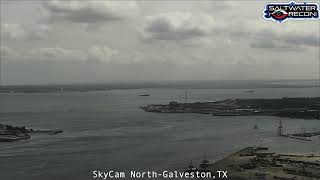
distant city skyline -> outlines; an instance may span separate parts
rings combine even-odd
[[[244,80],[267,79],[318,79],[320,75],[320,48],[319,44],[320,32],[319,20],[299,21],[290,20],[282,24],[276,23],[263,19],[263,11],[266,1],[199,1],[76,1],[13,1],[1,0],[1,43],[0,84],[43,84],[141,82],[179,81],[194,80]]]

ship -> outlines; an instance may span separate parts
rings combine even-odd
[[[189,173],[198,171],[196,167],[194,166],[192,161],[191,160],[187,170],[185,170],[185,172],[189,172]]]
[[[141,96],[151,96],[148,94],[140,94],[142,95],[138,95]]]
[[[248,90],[244,92],[248,93],[254,93],[256,91],[252,90]]]
[[[207,159],[206,152],[204,155],[204,159],[202,161],[200,165],[201,168],[205,168],[209,167],[212,163],[209,163],[211,162]]]

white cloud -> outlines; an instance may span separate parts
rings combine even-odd
[[[147,38],[163,40],[185,40],[209,35],[213,30],[215,26],[215,22],[212,16],[203,13],[199,13],[195,14],[188,12],[182,12],[176,11],[178,12],[171,12],[158,14],[151,16],[146,17],[145,22],[143,29],[144,36]]]
[[[57,47],[53,48],[37,48],[33,49],[26,54],[33,59],[50,60],[79,60],[83,59],[83,54],[81,51],[63,48]]]
[[[27,31],[28,33],[27,35],[29,39],[43,39],[47,38],[51,30],[51,27],[45,24],[36,24],[38,25],[34,25]]]
[[[107,46],[93,46],[88,50],[87,61],[90,62],[111,62],[115,59],[111,59],[116,55],[118,54],[118,51]]]
[[[10,48],[6,46],[0,46],[0,51],[1,59],[3,57],[7,57],[11,56],[15,54],[14,50],[13,50]]]
[[[25,59],[39,61],[57,61],[62,62],[66,61],[81,62],[98,63],[96,62],[103,63],[124,63],[119,61],[119,52],[115,49],[111,48],[107,46],[90,46],[92,47],[81,49],[73,49],[61,47],[34,48],[30,50],[22,52],[19,59]],[[12,57],[13,54],[11,49],[7,47],[1,47],[1,54],[4,56]],[[121,61],[127,61],[128,58],[124,58],[126,59]]]
[[[27,26],[25,25],[18,24],[14,24],[2,23],[1,26],[1,37],[12,40],[31,39],[31,40],[36,39],[43,39],[47,37],[51,29],[48,25],[42,24],[31,24]]]
[[[90,1],[74,0],[70,1],[58,0],[52,0],[44,3],[44,9],[48,11],[49,15],[52,20],[60,21],[64,21],[76,23],[97,23],[116,20],[120,20],[128,18],[134,15],[137,11],[138,7],[135,1],[125,1],[121,2],[113,1]]]
[[[3,23],[5,24],[1,24],[1,37],[13,39],[19,39],[25,36],[26,33],[23,27],[19,24],[11,24]]]

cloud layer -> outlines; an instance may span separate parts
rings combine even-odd
[[[15,82],[19,82],[15,73],[21,73],[21,79],[37,79],[23,67],[36,67],[43,68],[37,76],[49,71],[57,77],[71,80],[78,77],[86,78],[90,81],[94,79],[116,81],[122,79],[150,80],[173,79],[178,80],[201,79],[231,79],[256,77],[265,79],[276,78],[318,77],[317,71],[319,56],[319,21],[297,21],[291,20],[281,24],[264,20],[262,16],[265,2],[259,1],[254,2],[190,1],[113,1],[54,0],[50,1],[17,2],[1,1],[1,59],[5,60],[7,69],[11,69],[10,76],[4,76],[10,83],[10,77],[15,76]],[[92,71],[83,77],[81,72],[86,70],[88,66]],[[300,70],[294,71],[288,71],[288,66]],[[65,73],[59,71],[63,68]]]
[[[144,30],[145,34],[146,32],[146,37],[154,39],[165,40],[184,40],[193,38],[198,37],[210,35],[213,31],[214,27],[214,19],[211,15],[201,13],[199,14],[194,14],[187,12],[171,12],[167,13],[164,13],[146,17],[145,21]]]
[[[55,0],[51,1],[45,2],[43,7],[48,11],[51,20],[58,21],[63,21],[77,23],[98,23],[110,21],[121,20],[128,18],[136,13],[137,9],[137,4],[133,1],[126,2],[108,1],[73,1]]]
[[[1,37],[5,39],[14,40],[32,40],[43,39],[47,37],[51,29],[50,26],[43,24],[37,24],[27,25],[17,24],[1,23]]]

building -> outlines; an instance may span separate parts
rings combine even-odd
[[[6,127],[8,126],[1,124],[0,125],[0,133],[4,133],[6,131]]]

